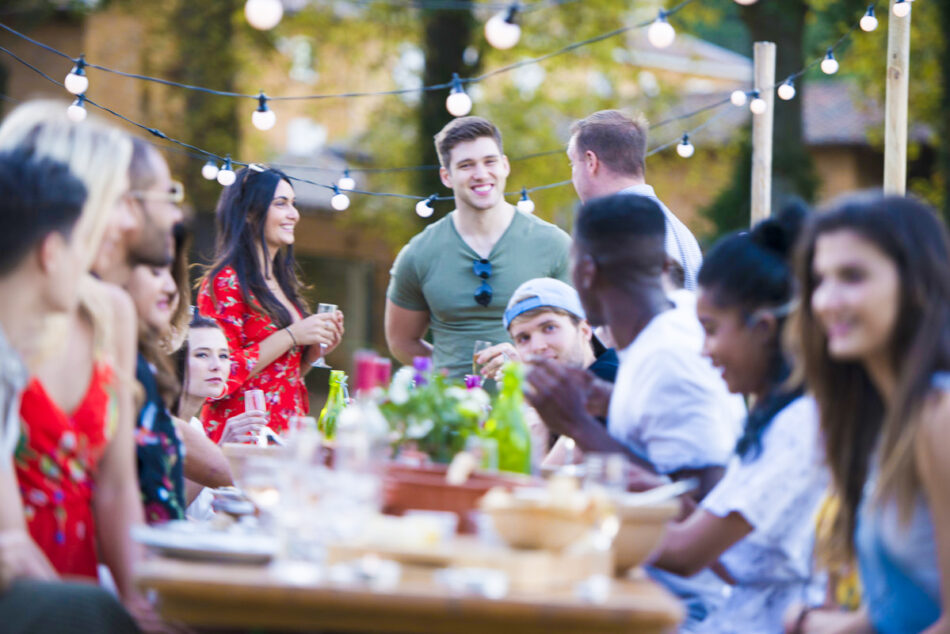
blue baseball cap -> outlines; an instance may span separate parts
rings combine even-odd
[[[548,307],[561,309],[568,312],[581,319],[586,319],[586,315],[577,292],[573,287],[557,279],[551,278],[536,278],[523,283],[515,291],[509,301],[503,316],[504,327],[508,329],[512,321],[519,316],[534,309]]]

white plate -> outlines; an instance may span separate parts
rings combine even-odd
[[[276,555],[277,543],[273,538],[244,532],[215,531],[203,524],[186,521],[175,521],[156,526],[142,526],[134,527],[131,533],[134,540],[153,549],[166,556],[197,560],[220,561],[249,564],[266,564]]]

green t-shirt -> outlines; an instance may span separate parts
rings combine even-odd
[[[433,343],[433,362],[436,369],[447,368],[451,378],[460,378],[472,371],[473,348],[476,339],[498,343],[511,341],[502,321],[503,313],[511,296],[520,284],[533,278],[552,277],[569,283],[569,260],[570,236],[558,227],[533,216],[516,211],[509,226],[493,248],[489,257],[493,273],[487,280],[493,291],[490,306],[484,307],[475,302],[474,295],[482,280],[473,271],[473,262],[480,257],[459,235],[452,220],[454,211],[418,234],[400,251],[392,267],[387,296],[394,304],[409,310],[429,312]]]

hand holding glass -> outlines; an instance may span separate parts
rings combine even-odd
[[[325,368],[330,368],[330,366],[325,362],[324,357],[326,345],[322,343],[319,344],[321,352],[320,356],[312,365],[312,367]],[[333,304],[319,303],[317,310],[317,314],[335,313],[339,307]]]
[[[473,356],[473,374],[480,375],[484,364],[479,364],[477,360],[479,353],[495,345],[488,341],[477,340],[474,345]]]

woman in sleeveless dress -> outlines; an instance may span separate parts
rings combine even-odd
[[[202,420],[210,438],[219,441],[228,420],[244,412],[244,393],[251,388],[264,391],[270,428],[279,434],[285,431],[292,416],[309,412],[309,403],[303,376],[320,356],[333,350],[341,341],[343,334],[343,312],[309,315],[300,291],[303,285],[297,276],[293,250],[295,226],[300,216],[294,205],[294,191],[287,176],[278,170],[253,167],[240,170],[234,184],[225,188],[219,200],[216,214],[217,246],[215,260],[201,284],[197,302],[200,313],[216,320],[227,337],[231,353],[231,369],[224,396],[207,404],[202,411]]]
[[[803,296],[797,329],[806,380],[818,404],[827,460],[840,506],[831,533],[832,546],[842,563],[855,556],[863,589],[861,610],[855,613],[826,610],[803,611],[792,626],[805,632],[870,631],[889,633],[950,632],[950,463],[944,455],[950,444],[950,253],[946,231],[931,209],[913,199],[865,193],[843,199],[815,217],[800,246],[798,272]]]
[[[44,357],[36,360],[37,372],[23,401],[23,434],[15,455],[24,507],[34,539],[41,544],[61,574],[96,578],[95,561],[106,565],[125,605],[143,625],[156,622],[150,607],[134,585],[132,570],[140,551],[130,538],[130,527],[141,523],[143,516],[135,474],[133,393],[134,377],[135,320],[132,302],[122,290],[89,275],[79,281],[79,307],[45,325]],[[63,161],[86,186],[88,197],[73,238],[85,271],[115,255],[103,247],[107,235],[122,231],[134,221],[127,199],[132,143],[126,134],[90,118],[79,126],[67,120],[60,102],[33,102],[13,111],[0,126],[0,147],[29,146],[36,155]]]

